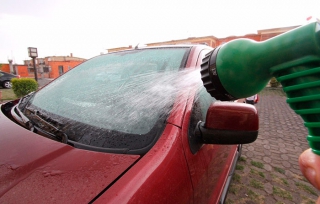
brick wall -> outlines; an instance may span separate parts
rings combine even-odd
[[[59,71],[59,66],[62,66],[63,68],[63,73],[61,74],[65,73],[71,69],[72,69],[78,65],[82,63],[82,61],[48,61],[48,65],[51,67],[51,71],[47,77],[48,78],[56,78],[60,76],[61,75]]]
[[[27,65],[13,65],[16,66],[16,70],[18,71],[18,75],[20,75],[20,77],[30,77],[29,72],[28,74],[28,69]],[[30,76],[33,77],[34,77],[34,75]]]
[[[1,71],[5,72],[10,73],[10,69],[9,64],[2,64],[1,69]]]

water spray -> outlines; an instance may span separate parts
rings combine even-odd
[[[320,155],[320,22],[313,22],[262,42],[258,42],[248,39],[240,39],[234,40],[216,48],[211,52],[206,55],[201,66],[201,72],[203,84],[209,93],[218,100],[228,101],[251,96],[262,90],[273,76],[280,82],[287,97],[287,102],[293,110],[303,118],[309,134],[307,138],[309,145],[314,153]]]

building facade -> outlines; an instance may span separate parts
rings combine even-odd
[[[56,78],[68,71],[72,69],[83,62],[87,60],[86,59],[75,57],[74,58],[71,53],[71,55],[69,56],[50,56],[43,58],[36,58],[35,60],[37,71],[37,78]],[[25,60],[23,65],[12,64],[12,62],[10,59],[8,64],[2,64],[1,66],[1,70],[5,72],[20,75],[20,77],[34,78],[35,77],[33,60],[31,59],[29,60]]]
[[[260,42],[258,41],[263,41],[281,34],[291,30],[300,26],[292,26],[290,27],[275,28],[271,29],[259,30],[258,29],[257,34],[249,34],[242,36],[231,36],[224,38],[218,38],[214,36],[196,37],[192,37],[185,39],[176,40],[160,42],[145,44],[148,46],[172,45],[179,44],[204,44],[214,48],[235,39],[244,38],[250,39]],[[108,53],[113,52],[115,52],[123,50],[132,49],[131,45],[127,47],[122,47],[107,49]]]
[[[72,69],[86,60],[86,59],[75,57],[74,58],[72,54],[69,56],[50,56],[43,58],[37,58],[36,61],[37,73],[39,78],[56,78],[68,71]],[[29,75],[34,76],[34,68],[33,61],[31,60],[25,60],[24,63],[27,67]]]
[[[5,72],[10,73],[17,75],[20,75],[20,77],[28,77],[29,75],[27,70],[27,66],[25,65],[21,65],[13,64],[10,60],[8,64],[1,64],[1,70]]]

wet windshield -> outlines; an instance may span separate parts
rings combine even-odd
[[[175,80],[174,74],[178,72],[186,64],[186,57],[190,48],[176,48],[146,49],[121,52],[98,56],[85,62],[74,69],[68,72],[35,94],[24,111],[26,115],[32,117],[28,110],[32,109],[42,112],[40,113],[64,126],[58,128],[63,129],[70,140],[87,145],[109,148],[142,149],[151,144],[161,133],[164,127],[164,122],[174,101],[174,96],[175,92],[170,93]]]

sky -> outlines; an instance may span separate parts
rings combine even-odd
[[[0,0],[0,63],[8,63],[8,59],[12,59],[16,64],[23,64],[23,60],[29,60],[27,47],[37,47],[39,57],[54,56],[68,56],[71,52],[74,56],[89,59],[101,53],[107,53],[107,49],[132,45],[183,39],[194,37],[213,36],[221,38],[235,35],[239,36],[254,33],[258,30],[307,24],[315,18],[320,18],[320,0],[240,0],[163,0],[159,1],[145,0]],[[307,22],[309,16],[314,17]]]

